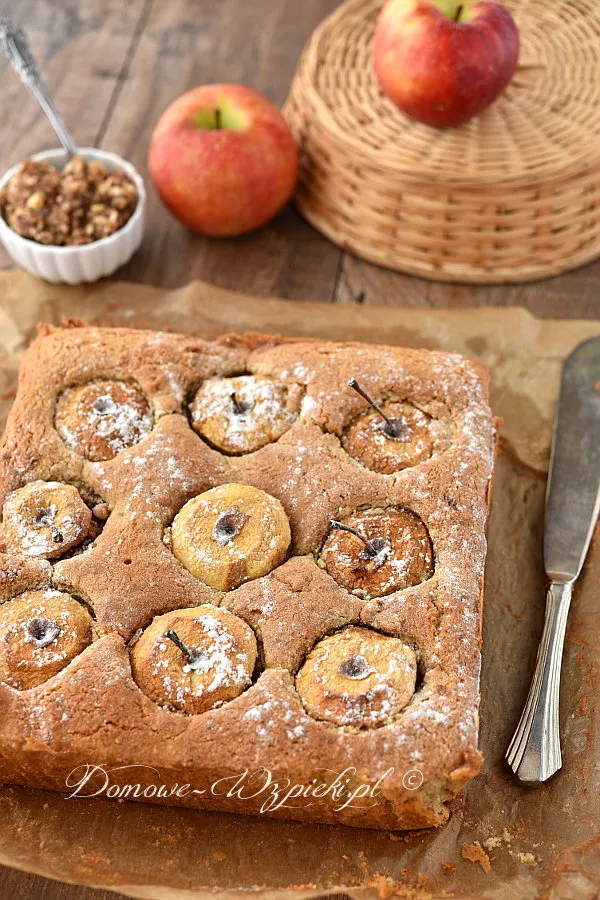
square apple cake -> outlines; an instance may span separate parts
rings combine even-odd
[[[76,326],[43,329],[26,353],[0,453],[1,526],[0,531],[0,781],[67,792],[387,829],[439,826],[449,817],[449,803],[482,765],[477,747],[481,617],[487,515],[494,456],[494,422],[488,403],[488,374],[482,364],[452,353],[230,333],[215,341],[171,333]]]

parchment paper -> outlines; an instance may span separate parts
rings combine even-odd
[[[562,359],[582,340],[600,333],[600,322],[537,320],[521,309],[422,311],[290,302],[244,297],[197,282],[173,293],[129,284],[106,283],[90,288],[67,288],[44,284],[18,272],[0,274],[0,414],[3,419],[10,405],[19,356],[40,320],[58,323],[63,315],[103,324],[119,324],[216,334],[232,329],[443,348],[478,356],[493,369],[492,405],[504,420],[490,522],[485,604],[481,744],[486,760],[485,770],[467,789],[464,803],[443,830],[405,835],[273,821],[101,800],[66,800],[62,795],[11,787],[0,789],[0,863],[68,881],[110,888],[131,896],[152,898],[233,897],[245,891],[266,898],[297,898],[344,890],[355,898],[397,897],[509,900],[594,900],[600,892],[600,741],[596,727],[597,669],[600,658],[600,549],[595,541],[576,592],[568,630],[562,685],[562,724],[564,767],[559,776],[541,788],[519,787],[503,764],[503,757],[527,692],[543,617],[544,589],[541,549],[545,476]]]

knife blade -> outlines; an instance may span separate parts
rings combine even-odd
[[[546,503],[544,544],[544,559],[546,572],[551,580],[573,581],[579,576],[590,542],[600,505],[600,337],[583,342],[567,359],[564,366],[551,458]]]
[[[564,363],[552,448],[546,498],[544,538],[544,565],[550,581],[547,594],[545,620],[532,683],[522,715],[506,755],[509,765],[520,780],[529,783],[542,783],[562,767],[559,727],[560,674],[567,620],[573,585],[580,573],[587,553],[600,507],[600,336],[581,343]]]

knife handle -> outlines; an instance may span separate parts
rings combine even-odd
[[[528,697],[520,720],[506,755],[507,762],[517,777],[523,782],[536,783],[545,781],[562,767],[559,727],[559,701],[561,665],[567,620],[572,592],[572,583],[553,581],[548,588],[544,626],[537,657],[534,674]]]

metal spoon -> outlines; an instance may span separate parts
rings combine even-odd
[[[25,87],[38,103],[47,117],[69,158],[79,153],[78,146],[68,130],[62,118],[55,107],[48,89],[39,72],[24,32],[11,21],[8,17],[0,16],[0,48],[20,78]]]

